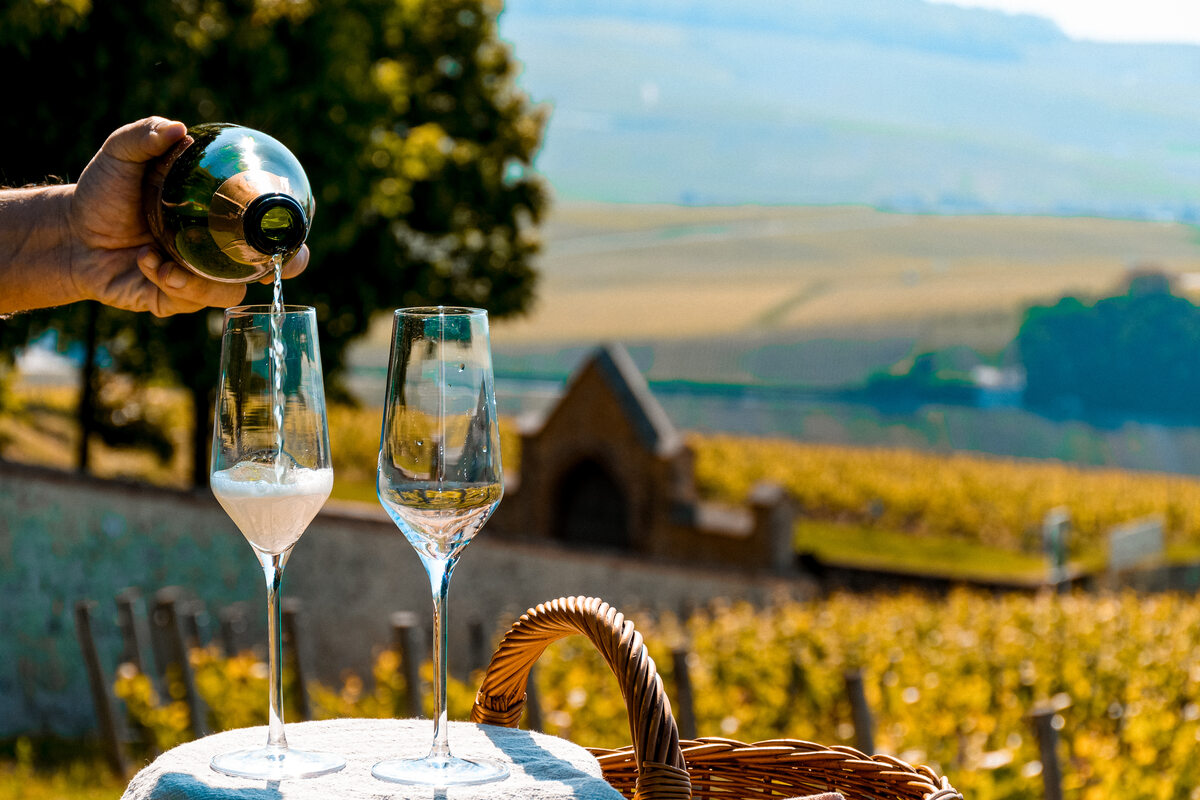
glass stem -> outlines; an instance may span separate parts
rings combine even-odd
[[[448,640],[446,621],[446,603],[450,578],[456,559],[449,558],[443,559],[429,558],[424,560],[431,586],[433,603],[434,687],[434,735],[428,758],[446,760],[450,759],[450,750],[448,742],[447,680],[446,672]]]
[[[288,557],[286,553],[273,555],[258,553],[263,570],[267,589],[268,633],[269,713],[269,727],[267,747],[272,749],[287,750],[284,727],[282,665],[281,598],[280,592],[284,565]]]

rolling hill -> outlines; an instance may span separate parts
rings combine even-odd
[[[1200,178],[1200,46],[1101,44],[1070,40],[1046,19],[909,0],[855,0],[846,4],[808,0],[646,0],[509,0],[501,17],[501,31],[525,66],[521,82],[535,101],[548,103],[553,112],[538,166],[564,200],[698,204],[802,204],[859,203],[906,211],[1073,214],[1188,220],[1200,218],[1196,189]]]

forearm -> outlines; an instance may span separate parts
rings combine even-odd
[[[70,276],[71,238],[68,214],[74,185],[61,185],[0,191],[0,314],[9,314],[24,310],[50,307],[84,299]]]

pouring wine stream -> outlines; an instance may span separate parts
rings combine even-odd
[[[274,465],[276,484],[283,484],[286,470],[285,458],[283,417],[284,413],[284,400],[282,382],[284,347],[282,330],[283,316],[282,283],[282,270],[283,258],[281,253],[277,253],[272,256],[272,263],[274,274],[273,296],[270,321],[271,334],[270,349],[270,360],[272,395],[272,412],[276,430],[276,446],[274,458]]]

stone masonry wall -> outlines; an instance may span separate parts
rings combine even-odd
[[[147,598],[164,585],[179,585],[205,603],[211,615],[230,603],[245,602],[251,611],[248,641],[264,641],[265,599],[261,572],[249,547],[210,494],[175,491],[89,478],[0,462],[0,735],[46,732],[77,736],[95,726],[90,698],[74,627],[73,605],[82,598],[97,600],[94,624],[103,667],[110,675],[121,647],[112,597],[126,587],[137,586]],[[489,540],[486,527],[458,564],[450,591],[451,670],[463,662],[467,648],[466,622],[477,618],[497,635],[529,607],[562,595],[594,594],[629,612],[700,605],[719,595],[764,603],[777,596],[799,596],[804,589],[797,580],[730,570],[686,568],[660,560],[643,560],[572,550],[551,542],[517,543]],[[302,601],[301,646],[315,678],[333,686],[347,667],[366,677],[375,652],[390,641],[389,615],[398,609],[431,614],[430,588],[414,554],[379,507],[329,505],[317,518],[295,549],[286,571],[284,594]]]

